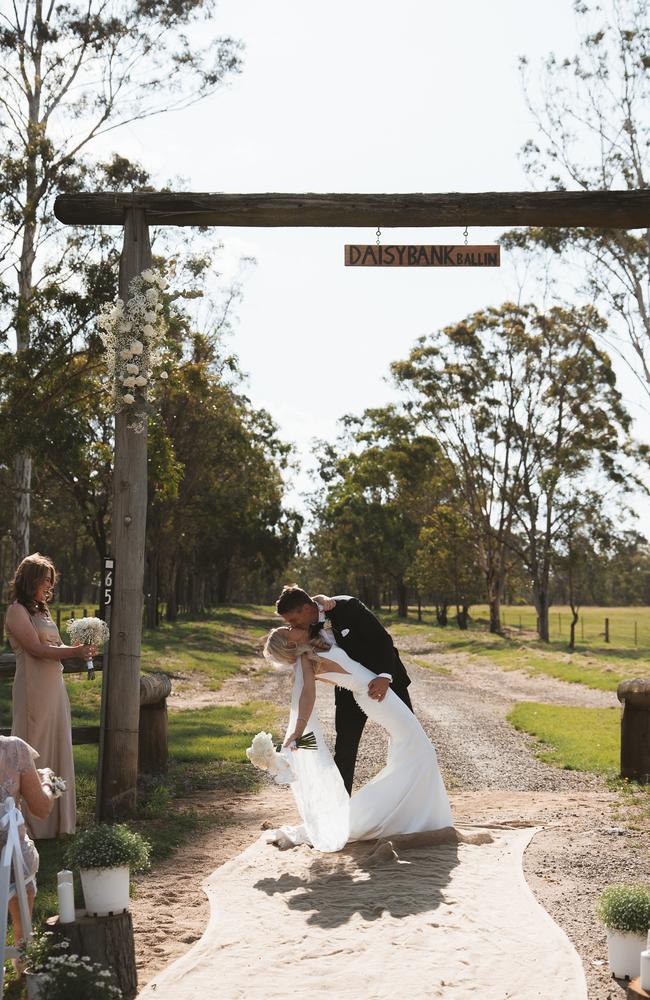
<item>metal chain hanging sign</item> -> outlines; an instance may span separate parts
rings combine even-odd
[[[463,233],[464,245],[417,245],[380,244],[380,226],[377,230],[376,245],[345,245],[345,266],[406,267],[500,267],[500,245],[468,245],[468,230],[466,225]]]

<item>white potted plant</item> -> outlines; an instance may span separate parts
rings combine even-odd
[[[620,979],[637,977],[640,973],[640,956],[646,945],[647,934],[650,929],[650,886],[618,884],[607,887],[600,897],[598,904],[598,915],[607,930],[609,966],[614,976]]]
[[[90,827],[77,835],[65,853],[68,866],[78,868],[80,872],[86,910],[90,916],[104,916],[125,911],[129,906],[129,874],[144,871],[149,867],[150,845],[141,835],[122,824],[108,824],[102,823]]]

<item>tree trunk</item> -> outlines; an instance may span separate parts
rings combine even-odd
[[[408,589],[402,580],[397,583],[398,613],[398,617],[406,619],[408,616]]]
[[[29,452],[19,452],[14,458],[14,490],[13,523],[14,559],[16,565],[22,561],[30,552],[30,525],[32,460]]]
[[[489,602],[489,611],[490,619],[489,632],[496,634],[502,634],[501,617],[500,612],[501,602],[500,597],[494,597]]]
[[[137,978],[134,937],[131,913],[127,910],[119,914],[102,917],[78,916],[73,923],[61,923],[58,917],[52,917],[47,920],[47,930],[51,932],[56,940],[67,940],[69,944],[69,954],[88,957],[110,973],[111,980],[125,1000],[131,1000],[137,996]]]
[[[457,625],[460,630],[467,630],[469,622],[469,605],[464,604],[461,606],[457,606],[457,613],[456,617]]]
[[[569,649],[573,651],[575,648],[575,631],[577,623],[579,619],[579,613],[575,606],[571,605],[572,619],[570,623],[570,632]]]
[[[548,595],[541,593],[538,589],[534,594],[533,599],[538,618],[538,634],[540,641],[549,643],[549,606]]]
[[[178,568],[176,559],[174,558],[171,564],[167,581],[166,607],[165,618],[167,622],[172,622],[176,621],[178,614],[177,583]]]
[[[112,540],[116,568],[109,651],[109,668],[104,674],[105,723],[100,744],[98,813],[101,819],[111,820],[132,814],[136,805],[137,793],[140,692],[140,668],[147,497],[147,429],[136,431],[134,423],[143,414],[124,409],[115,416],[115,456],[113,481]],[[128,210],[125,219],[124,246],[120,262],[120,296],[125,302],[129,297],[129,286],[132,279],[152,263],[146,214],[140,210]]]
[[[436,616],[437,624],[442,627],[446,627],[448,623],[448,606],[444,604],[440,605],[436,604]]]

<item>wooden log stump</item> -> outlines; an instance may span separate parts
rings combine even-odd
[[[58,916],[47,919],[47,926],[57,940],[67,940],[69,944],[69,953],[81,956],[86,956],[110,972],[115,986],[120,990],[124,1000],[131,1000],[137,996],[137,976],[133,925],[130,911],[125,911],[119,914],[103,917],[92,917],[79,913],[73,923],[61,923]]]
[[[644,782],[650,782],[650,681],[641,679],[623,681],[618,685],[617,695],[624,708],[621,723],[621,777]]]
[[[140,773],[151,774],[166,770],[168,758],[168,724],[166,699],[171,692],[171,680],[165,673],[144,674],[140,679],[139,757],[138,769]]]

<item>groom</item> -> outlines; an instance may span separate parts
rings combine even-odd
[[[379,701],[383,700],[389,687],[412,710],[407,688],[410,681],[390,635],[364,604],[355,597],[341,596],[334,598],[335,606],[327,612],[303,590],[296,586],[285,586],[276,604],[277,613],[292,627],[309,628],[312,639],[321,633],[325,640],[340,647],[352,658],[377,675],[369,684],[368,692],[370,697]],[[360,739],[366,722],[366,716],[356,702],[351,691],[336,686],[335,693],[336,710],[335,715],[336,738],[334,758],[347,790],[351,795],[355,766]]]

